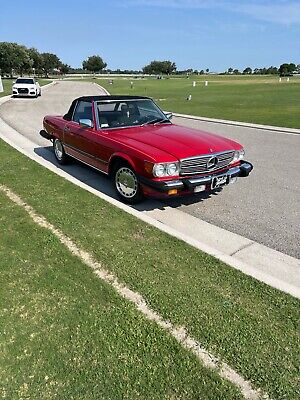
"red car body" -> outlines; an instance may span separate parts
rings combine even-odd
[[[164,197],[195,193],[201,191],[210,191],[235,181],[238,176],[248,176],[253,168],[251,164],[242,160],[243,150],[241,145],[231,140],[210,133],[175,125],[165,118],[153,122],[150,115],[140,116],[128,126],[112,119],[120,119],[124,115],[129,118],[128,106],[136,105],[136,112],[142,114],[152,101],[150,98],[134,96],[93,96],[79,98],[74,100],[68,113],[63,116],[45,116],[43,123],[45,129],[39,133],[54,142],[56,159],[62,163],[70,156],[114,178],[117,191],[122,200],[131,203],[139,201],[143,195]],[[116,181],[116,168],[120,165],[124,167],[119,174],[120,182]],[[128,195],[126,188],[134,185],[134,196]],[[114,108],[108,112],[100,111],[101,106],[105,109]],[[126,104],[127,112],[123,112]],[[80,116],[86,117],[80,120]]]

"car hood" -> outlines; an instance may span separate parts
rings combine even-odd
[[[141,149],[143,145],[147,145],[147,149],[153,148],[153,155],[155,158],[155,149],[158,149],[160,156],[162,151],[178,159],[190,157],[199,155],[215,153],[231,150],[238,150],[243,147],[239,144],[229,139],[210,133],[198,130],[170,124],[161,124],[159,125],[148,125],[126,129],[122,129],[122,132],[118,131],[118,140],[122,141],[126,144],[136,148]]]

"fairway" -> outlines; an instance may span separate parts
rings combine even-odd
[[[237,388],[225,380],[221,380],[218,373],[203,367],[200,361],[182,347],[165,331],[148,320],[104,282],[100,281],[80,258],[76,257],[50,232],[35,224],[24,210],[11,202],[1,194],[1,224],[4,228],[0,243],[2,257],[1,284],[2,323],[5,328],[1,341],[0,374],[1,390],[10,398],[25,396],[46,399],[58,398],[95,399],[101,398],[188,399],[230,399],[240,398]],[[175,327],[182,327],[207,350],[231,366],[257,389],[261,389],[275,399],[285,398],[298,399],[300,391],[297,379],[299,367],[298,343],[299,301],[248,277],[210,256],[140,221],[59,177],[24,157],[0,141],[1,185],[7,186],[93,258],[104,268],[130,289],[141,294],[151,308]]]
[[[286,77],[279,82],[279,76],[230,76],[208,75],[204,76],[176,77],[160,80],[153,78],[136,79],[119,77],[113,78],[113,84],[109,84],[108,79],[102,79],[92,80],[103,86],[112,94],[121,94],[144,95],[154,98],[162,109],[178,113],[212,118],[223,119],[261,124],[294,128],[300,128],[300,77],[290,77],[288,83]],[[187,101],[188,95],[192,95],[192,101]],[[193,88],[193,81],[197,83]],[[208,81],[207,87],[204,82]]]

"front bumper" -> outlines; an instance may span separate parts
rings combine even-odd
[[[253,165],[250,163],[242,160],[240,165],[230,168],[229,170],[209,175],[183,178],[166,181],[156,181],[139,176],[139,181],[145,189],[145,193],[153,194],[152,191],[164,194],[175,194],[179,195],[182,194],[195,193],[205,191],[210,191],[235,182],[238,177],[247,177],[253,169]]]
[[[19,92],[18,90],[14,89],[12,91],[12,96],[17,97],[36,97],[37,93],[37,91],[35,90],[27,90],[29,91],[25,93],[23,92]]]

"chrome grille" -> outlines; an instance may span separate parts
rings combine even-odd
[[[203,156],[198,156],[186,159],[180,160],[180,175],[190,175],[202,173],[206,173],[218,170],[226,167],[230,164],[233,159],[234,155],[234,151],[227,151],[227,152],[211,154]]]

